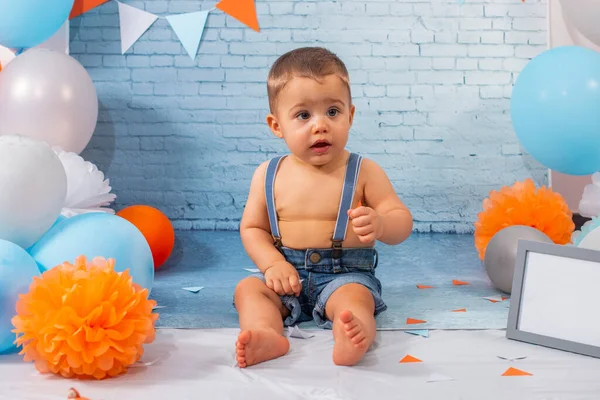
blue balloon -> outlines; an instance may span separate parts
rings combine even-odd
[[[67,21],[75,0],[0,0],[0,45],[10,48],[15,48],[20,49],[33,47],[43,43],[55,34],[63,24]]]
[[[0,239],[0,354],[13,353],[17,349],[13,342],[17,339],[15,333],[11,332],[14,328],[11,321],[16,314],[16,305],[19,295],[27,293],[30,285],[34,276],[39,276],[40,274],[37,264],[31,256],[23,249],[19,246],[11,242]]]
[[[573,46],[564,46],[548,50],[533,58],[521,71],[512,92],[511,105],[511,116],[514,130],[523,147],[533,158],[546,167],[568,175],[588,175],[600,170],[600,53],[583,47]]]
[[[30,248],[29,252],[43,272],[66,261],[73,263],[78,256],[85,255],[88,260],[97,257],[111,258],[115,259],[115,270],[121,272],[128,268],[134,282],[151,291],[154,279],[154,264],[151,250],[145,238],[136,226],[125,219],[115,215],[102,212],[94,212],[74,216],[54,225],[41,239]]]

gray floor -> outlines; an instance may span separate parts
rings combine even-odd
[[[414,234],[404,243],[397,246],[377,245],[381,258],[376,272],[383,285],[383,297],[389,309],[378,318],[379,329],[502,329],[506,327],[508,301],[496,303],[489,302],[482,297],[501,295],[491,285],[477,256],[471,235],[436,234]],[[163,308],[157,310],[160,314],[159,327],[182,328],[229,328],[238,326],[237,315],[232,305],[232,294],[237,282],[250,273],[243,268],[255,268],[243,249],[238,232],[177,231],[176,247],[170,261],[157,271],[154,288],[151,295]],[[407,318],[426,320],[426,324],[406,325]],[[203,291],[192,293],[181,288],[203,285]],[[452,279],[467,281],[471,284],[464,286],[453,286]],[[416,284],[434,285],[434,289],[417,289]],[[467,312],[456,313],[451,310],[465,308]],[[313,327],[313,323],[304,323],[303,328]]]

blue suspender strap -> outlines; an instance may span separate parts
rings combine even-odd
[[[355,153],[351,153],[348,160],[345,174],[343,187],[334,234],[332,241],[333,253],[333,258],[337,258],[341,257],[341,245],[345,237],[349,218],[346,211],[352,206],[358,175],[362,161],[362,157]]]
[[[276,212],[274,194],[274,184],[277,171],[280,163],[284,156],[272,158],[268,165],[265,176],[265,194],[267,209],[270,225],[271,233],[274,239],[274,243],[277,247],[281,247],[281,238],[278,226],[277,214]]]

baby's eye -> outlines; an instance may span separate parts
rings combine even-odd
[[[332,108],[328,110],[327,114],[331,117],[335,117],[339,112],[339,110],[335,108]]]
[[[308,112],[299,112],[301,113],[297,114],[297,118],[302,119],[308,119],[310,116]]]

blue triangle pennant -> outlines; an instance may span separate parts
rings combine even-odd
[[[427,329],[423,329],[421,330],[406,330],[405,332],[409,334],[421,336],[426,338],[429,337],[429,330]]]
[[[189,56],[194,60],[196,56],[208,16],[211,10],[201,11],[167,16],[166,18],[176,34]]]

